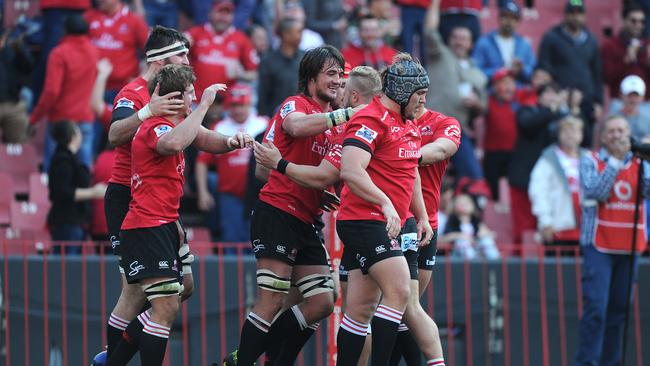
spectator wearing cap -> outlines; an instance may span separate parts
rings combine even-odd
[[[78,159],[90,169],[92,165],[94,155],[92,142],[94,134],[93,129],[94,114],[91,106],[90,99],[97,75],[97,63],[99,59],[99,53],[88,37],[88,25],[80,14],[67,17],[64,25],[66,34],[61,40],[60,44],[52,50],[48,59],[44,89],[30,117],[30,123],[34,124],[44,120],[48,122],[45,140],[45,147],[43,165],[44,171],[48,172],[50,160],[55,150],[56,145],[51,136],[52,123],[63,120],[76,122],[82,135],[82,143],[77,152]]]
[[[209,22],[202,25],[198,25],[191,28],[185,33],[191,44],[189,58],[197,78],[195,85],[198,100],[200,100],[202,91],[209,86],[216,83],[224,83],[229,86],[238,81],[253,81],[258,77],[256,72],[259,61],[257,53],[250,39],[243,33],[233,28],[233,21],[234,3],[230,0],[215,0],[209,15]]]
[[[360,45],[350,44],[341,51],[344,58],[352,67],[361,66],[370,66],[377,70],[381,70],[392,63],[392,59],[396,55],[397,51],[383,43],[382,32],[378,19],[371,16],[361,18],[359,26],[360,36]]]
[[[296,93],[298,81],[298,73],[300,62],[304,54],[299,48],[301,41],[302,27],[302,23],[298,20],[290,18],[283,18],[278,25],[278,31],[280,39],[280,44],[278,48],[268,53],[262,60],[259,68],[258,91],[258,101],[257,108],[260,115],[271,117],[275,114],[277,108],[287,97]]]
[[[622,115],[629,123],[631,136],[640,139],[650,137],[650,106],[646,101],[644,104],[644,98],[646,94],[646,85],[642,78],[636,75],[629,75],[622,80],[620,87],[621,101],[613,101],[610,105],[609,115]]]
[[[119,0],[100,0],[96,9],[90,9],[84,15],[89,27],[89,36],[99,51],[100,57],[108,59],[114,67],[107,83],[106,102],[112,103],[114,97],[121,88],[139,74],[139,64],[138,55],[143,53],[144,47],[148,34],[148,26],[142,17],[130,11],[128,7]]]
[[[517,136],[516,112],[518,107],[518,102],[515,98],[516,94],[516,87],[514,75],[508,68],[501,68],[494,73],[492,79],[493,89],[489,97],[487,110],[485,116],[485,134],[483,138],[482,146],[485,153],[483,161],[483,169],[494,200],[499,200],[499,178],[506,176]]]
[[[468,177],[472,179],[483,179],[483,173],[474,150],[475,145],[469,135],[472,135],[470,126],[475,117],[483,113],[487,104],[487,80],[483,72],[475,65],[469,55],[472,45],[471,31],[464,27],[456,27],[452,33],[448,47],[443,41],[442,37],[438,31],[439,15],[439,2],[434,0],[428,10],[425,22],[425,37],[427,44],[427,70],[431,85],[436,87],[427,95],[426,107],[446,115],[455,117],[461,124],[463,131],[459,148],[452,160],[459,177]]]
[[[516,33],[516,29],[520,22],[521,16],[521,10],[518,5],[513,2],[507,2],[499,9],[498,25],[497,29],[480,37],[476,44],[472,56],[477,66],[485,73],[488,78],[492,78],[493,75],[497,70],[505,67],[510,69],[519,84],[524,84],[530,81],[536,63],[535,56],[529,41],[523,38],[520,34]]]
[[[595,36],[585,27],[585,8],[582,0],[571,0],[565,5],[564,22],[552,28],[544,34],[540,45],[538,59],[539,65],[549,72],[553,78],[557,82],[564,88],[574,88],[580,90],[583,95],[582,107],[585,118],[585,141],[590,144],[593,125],[602,113],[603,95],[602,66],[598,43]]]
[[[325,43],[333,46],[339,49],[343,46],[343,40],[348,24],[342,0],[329,0],[325,1],[319,0],[304,0],[302,1],[306,16],[306,27],[312,29],[320,34],[323,38]]]
[[[645,18],[645,13],[642,7],[635,3],[629,3],[623,7],[623,26],[618,36],[608,38],[604,40],[601,52],[603,63],[603,77],[612,98],[619,99],[622,97],[620,90],[621,81],[627,76],[633,74],[640,76],[647,83],[650,77],[650,47],[648,47],[650,40],[644,36]]]
[[[251,153],[251,149],[238,149],[225,154],[217,155],[200,152],[198,157],[195,170],[199,203],[199,208],[203,211],[207,211],[215,204],[207,186],[207,173],[209,165],[214,165],[218,176],[217,190],[219,197],[218,205],[220,213],[222,241],[229,242],[249,242],[248,213],[244,211],[244,201],[247,184],[247,172]],[[253,91],[251,87],[245,84],[237,83],[230,87],[225,102],[227,116],[215,125],[214,130],[222,134],[234,135],[240,132],[255,136],[265,131],[268,124],[267,118],[256,115],[252,107],[251,95]]]

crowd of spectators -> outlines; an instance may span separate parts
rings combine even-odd
[[[650,139],[650,105],[645,87],[650,78],[650,43],[646,27],[646,5],[626,1],[622,9],[622,29],[599,42],[599,30],[586,28],[586,2],[571,0],[563,7],[563,20],[558,24],[549,24],[535,51],[523,22],[541,20],[532,1],[497,0],[496,29],[481,29],[481,17],[490,16],[488,1],[426,0],[197,0],[187,1],[165,0],[41,0],[39,16],[6,26],[0,40],[0,131],[3,143],[32,143],[36,123],[46,127],[41,171],[50,174],[52,210],[60,209],[63,199],[78,204],[99,195],[108,176],[114,155],[106,133],[118,89],[138,75],[143,67],[143,48],[149,29],[156,25],[181,28],[190,43],[189,61],[197,76],[197,99],[205,87],[214,83],[227,83],[230,91],[219,97],[203,124],[228,134],[240,131],[259,136],[283,99],[296,93],[299,64],[304,50],[327,43],[339,48],[350,66],[369,65],[381,71],[398,51],[409,51],[427,67],[432,86],[427,97],[427,107],[459,119],[463,129],[460,148],[452,160],[453,168],[448,174],[455,179],[472,181],[475,208],[468,208],[467,197],[460,196],[445,214],[462,211],[462,216],[452,216],[455,227],[480,244],[485,257],[495,257],[490,242],[501,238],[474,220],[481,215],[465,211],[482,211],[489,200],[513,219],[512,241],[520,243],[525,231],[538,231],[545,243],[577,241],[569,232],[578,226],[579,206],[567,204],[569,196],[578,200],[576,159],[588,149],[599,146],[595,126],[608,114],[625,116],[634,137]],[[250,152],[240,151],[215,158],[188,151],[187,209],[202,213],[216,240],[247,241],[247,198],[255,192]],[[58,169],[72,151],[79,160],[68,160],[69,169],[84,165],[90,173],[89,179],[79,176],[76,195],[69,185],[61,192]],[[74,218],[74,223],[99,239],[104,229],[99,201],[88,215]],[[546,197],[548,182],[567,188]],[[75,125],[62,141],[62,122]],[[52,228],[53,238],[63,231]],[[465,256],[472,256],[470,249],[464,249]],[[506,179],[510,190],[502,190]]]

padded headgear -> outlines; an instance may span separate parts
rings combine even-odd
[[[389,66],[385,73],[382,83],[382,91],[386,96],[400,105],[402,114],[412,94],[421,89],[429,88],[429,80],[428,75],[422,65],[412,60],[398,60]]]

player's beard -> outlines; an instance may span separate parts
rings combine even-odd
[[[320,99],[327,102],[331,104],[334,102],[335,102],[336,96],[332,96],[327,93],[317,90],[316,92],[316,96]]]

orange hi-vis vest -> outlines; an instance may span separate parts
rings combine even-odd
[[[595,248],[601,252],[615,254],[629,254],[632,246],[633,229],[638,176],[641,160],[635,157],[631,161],[625,164],[618,173],[616,180],[606,201],[598,203],[598,212],[595,228],[596,232],[594,242]],[[647,246],[645,211],[645,203],[642,198],[639,210],[639,218],[637,227],[636,252],[643,252]],[[598,158],[598,154],[594,154],[599,173],[605,169],[606,163]]]

